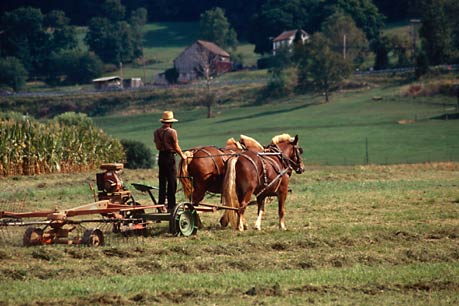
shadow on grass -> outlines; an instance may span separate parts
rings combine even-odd
[[[249,115],[232,118],[227,119],[216,122],[218,123],[224,123],[241,120],[247,119],[251,119],[278,114],[285,113],[293,111],[311,106],[321,104],[319,103],[313,103],[309,104],[305,104],[286,109],[280,110],[267,111]]]
[[[188,23],[162,23],[163,26],[159,28],[154,30],[150,30],[144,33],[144,47],[148,48],[159,47],[185,47],[191,45],[197,38],[193,30],[197,27]]]
[[[433,117],[430,119],[437,120],[458,120],[459,118],[459,113],[447,113],[437,116]]]

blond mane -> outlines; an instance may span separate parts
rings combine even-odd
[[[233,138],[232,137],[228,139],[226,143],[225,148],[230,149],[237,149],[242,150],[242,145],[237,141]]]
[[[293,138],[288,134],[282,134],[273,137],[271,143],[276,145],[282,142],[288,141],[291,142]]]
[[[248,149],[258,151],[263,151],[264,149],[263,147],[258,141],[251,137],[244,135],[241,134],[240,137],[240,143],[244,144]]]

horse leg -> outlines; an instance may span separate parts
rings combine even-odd
[[[251,195],[252,193],[247,191],[239,201],[240,204],[238,214],[238,230],[242,232],[245,228],[245,211],[247,206],[250,201]]]
[[[196,181],[194,185],[194,187],[192,195],[192,203],[195,205],[197,205],[203,200],[206,190],[204,186],[204,183],[200,181]]]
[[[257,199],[258,208],[258,212],[257,219],[255,225],[255,229],[257,230],[261,230],[261,221],[264,214],[264,211],[265,199]]]
[[[278,206],[279,224],[279,228],[282,230],[287,230],[284,220],[284,213],[285,203],[287,195],[287,192],[282,192],[278,194]]]

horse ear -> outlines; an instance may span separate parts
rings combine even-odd
[[[298,136],[299,135],[295,135],[293,143],[295,146],[297,144],[299,139]]]

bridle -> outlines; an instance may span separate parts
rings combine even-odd
[[[278,154],[280,158],[281,162],[285,168],[289,168],[293,170],[297,173],[302,173],[303,169],[302,170],[302,165],[301,154],[303,153],[303,149],[296,144],[293,145],[293,159],[283,153],[277,144],[272,144],[267,147],[267,150],[271,150],[274,153]]]

